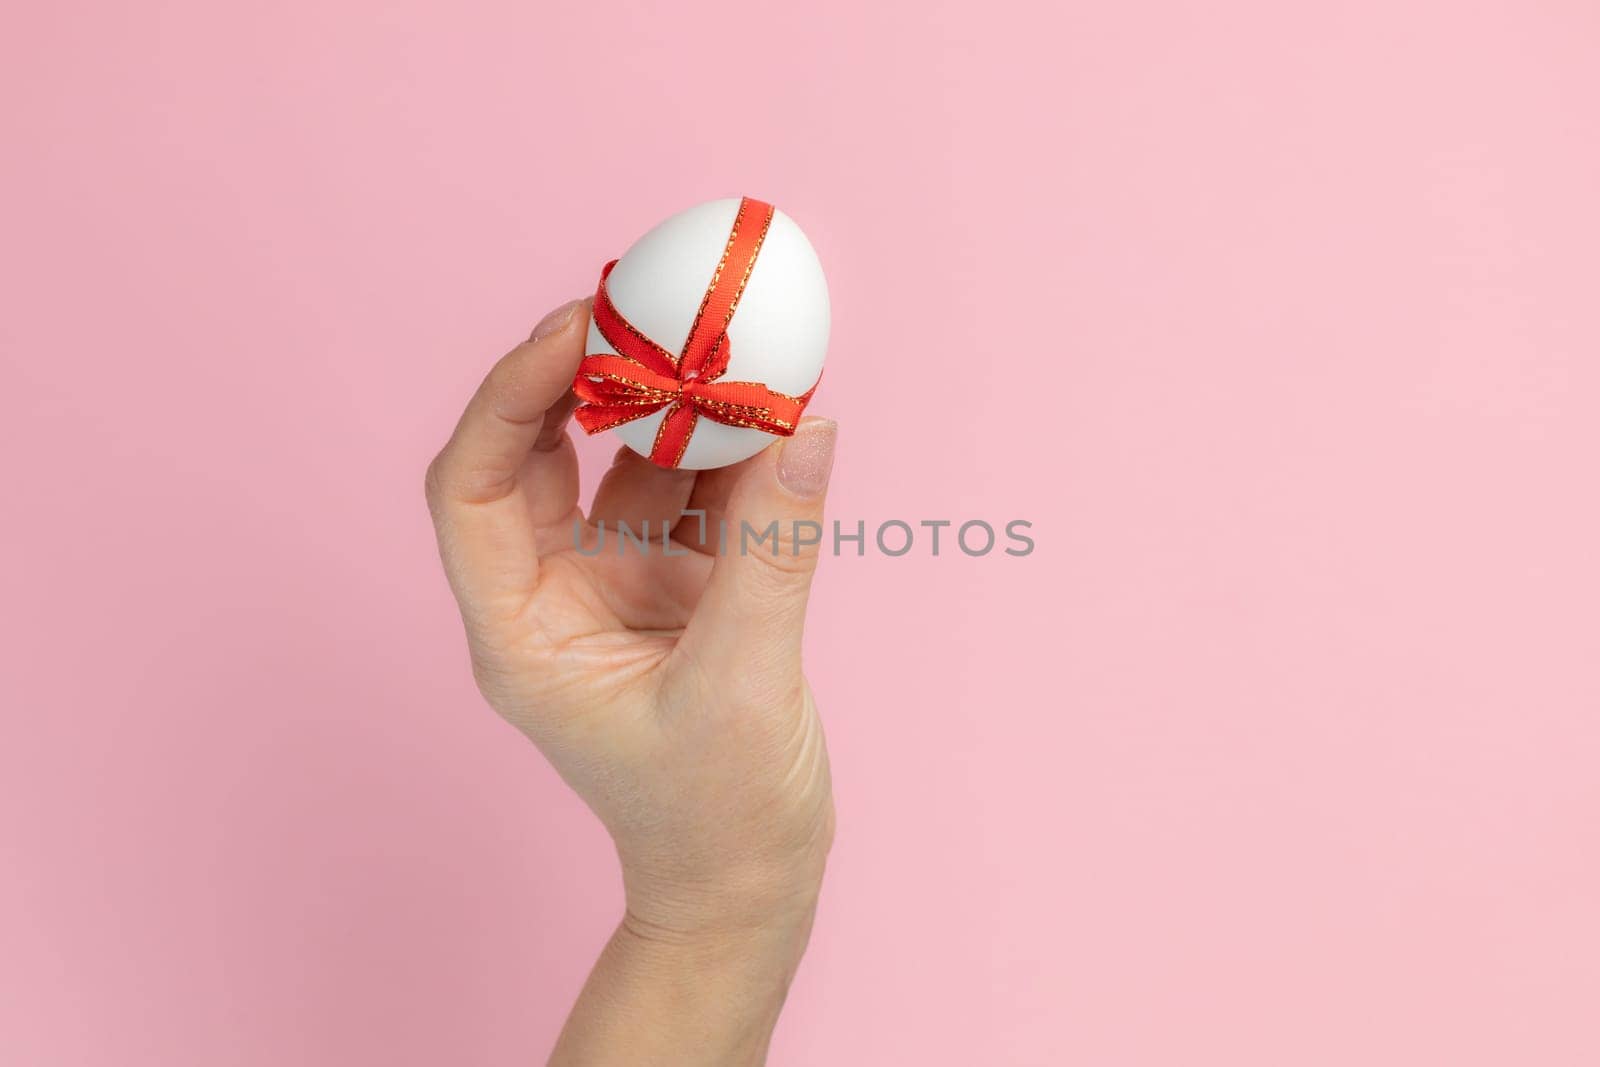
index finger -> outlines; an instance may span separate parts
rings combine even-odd
[[[563,425],[571,409],[569,390],[583,351],[588,315],[586,301],[574,301],[547,315],[528,340],[497,361],[469,403],[449,441],[430,466],[425,484],[446,571],[459,600],[481,606],[531,594],[539,575],[535,531],[568,516],[577,506],[578,480],[576,457]]]

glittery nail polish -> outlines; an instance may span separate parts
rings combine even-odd
[[[778,458],[777,475],[781,485],[798,496],[809,497],[819,495],[827,486],[833,460],[838,425],[832,420],[823,418],[808,418],[801,421],[793,436],[785,440]]]

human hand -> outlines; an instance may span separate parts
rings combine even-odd
[[[604,824],[615,841],[624,877],[626,913],[592,980],[640,993],[640,975],[683,974],[707,991],[723,976],[734,989],[776,992],[744,1011],[724,1057],[695,1062],[749,1062],[758,1059],[809,930],[834,825],[827,757],[815,704],[800,668],[802,623],[820,536],[797,537],[798,523],[819,523],[836,433],[833,422],[807,418],[794,435],[735,467],[703,472],[663,470],[624,447],[602,480],[587,520],[578,509],[578,463],[565,424],[575,403],[568,388],[582,356],[589,309],[582,301],[557,310],[491,370],[427,475],[427,494],[446,572],[462,612],[476,680],[491,706],[530,737]],[[600,1063],[610,1049],[623,1057],[616,1019],[584,1018],[586,991],[559,1048]],[[671,1001],[669,1014],[702,1005],[669,977],[643,999]],[[649,520],[650,549],[617,551],[616,523],[638,531]],[[763,532],[776,520],[779,536],[740,552],[741,523]],[[728,549],[718,555],[718,529],[728,530]],[[603,548],[594,553],[602,519],[607,529]],[[703,509],[704,522],[680,513]]]

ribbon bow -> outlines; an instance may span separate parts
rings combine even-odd
[[[675,355],[645,335],[619,313],[609,298],[605,280],[618,261],[607,262],[602,272],[592,311],[594,324],[616,353],[589,353],[581,362],[572,388],[582,403],[573,416],[590,435],[667,409],[648,458],[661,467],[678,467],[700,416],[727,425],[748,427],[784,437],[792,435],[815,387],[798,397],[779,393],[758,382],[722,381],[732,352],[727,330],[774,216],[773,205],[743,197],[722,256],[708,286],[681,352]]]

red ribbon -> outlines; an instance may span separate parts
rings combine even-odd
[[[782,436],[792,435],[816,385],[799,397],[779,393],[758,382],[722,381],[732,352],[727,330],[774,216],[773,205],[743,197],[722,256],[708,286],[681,352],[676,356],[646,336],[619,313],[609,298],[605,280],[618,261],[608,262],[602,272],[591,315],[601,334],[617,353],[589,353],[580,364],[572,388],[582,403],[573,416],[590,435],[666,409],[649,458],[660,467],[675,468],[680,464],[699,417]]]

